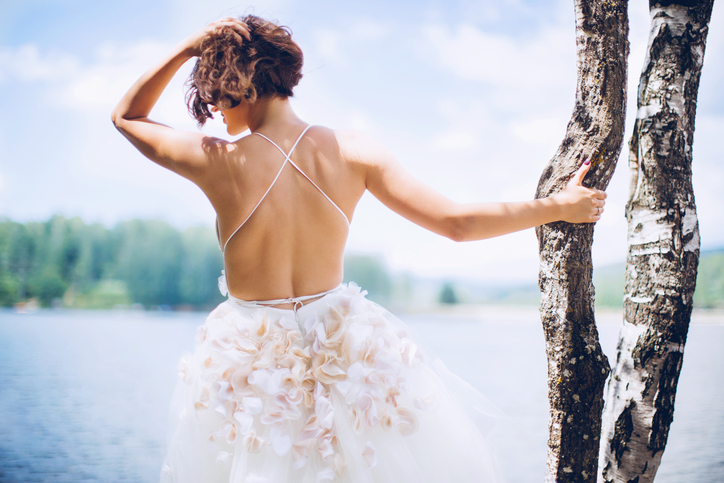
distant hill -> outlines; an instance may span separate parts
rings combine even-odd
[[[537,305],[539,301],[539,291],[536,284],[527,284],[500,286],[461,280],[427,280],[413,279],[417,284],[425,286],[428,299],[432,293],[442,293],[443,287],[447,290],[452,286],[456,293],[458,302],[466,303],[496,304],[507,305]],[[694,302],[694,307],[707,309],[724,308],[724,248],[701,251]],[[625,263],[594,267],[594,283],[596,291],[596,305],[602,307],[622,307],[623,303],[624,277]]]
[[[697,285],[694,297],[694,306],[700,308],[724,308],[724,248],[719,248],[721,249],[702,252],[698,272],[697,281]]]
[[[700,255],[696,289],[694,296],[694,307],[699,308],[724,308],[724,247],[719,249],[702,251]],[[601,306],[616,307],[622,307],[623,303],[624,277],[625,263],[606,266],[594,270],[594,282],[596,289],[596,304]]]

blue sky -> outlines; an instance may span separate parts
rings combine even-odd
[[[300,115],[311,123],[364,130],[388,145],[413,174],[458,202],[531,199],[541,171],[560,143],[572,109],[575,84],[574,23],[572,1],[399,1],[335,2],[263,1],[252,6],[224,1],[143,1],[5,0],[0,7],[0,183],[0,215],[18,221],[43,220],[56,213],[110,224],[133,217],[164,218],[177,226],[212,225],[214,213],[199,189],[141,157],[110,125],[110,110],[133,81],[173,45],[194,30],[223,15],[253,13],[290,25],[305,54],[304,76],[293,101]],[[537,247],[533,230],[488,241],[457,244],[427,232],[388,211],[366,194],[354,217],[347,251],[381,254],[392,268],[432,276],[465,277],[491,281],[536,281]],[[724,246],[724,225],[719,210],[724,204],[724,150],[718,139],[724,131],[724,7],[717,4],[714,9],[700,90],[694,153],[694,180],[704,249]],[[626,259],[624,208],[629,176],[625,149],[611,184],[607,209],[595,232],[594,259],[598,266]],[[648,34],[647,2],[630,2],[631,32],[628,140],[637,84]],[[187,64],[165,93],[152,116],[179,129],[196,130],[183,105],[183,81],[190,70]],[[211,124],[204,131],[225,138],[222,124]]]

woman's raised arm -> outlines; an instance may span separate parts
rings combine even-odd
[[[411,221],[429,230],[457,241],[468,241],[489,238],[557,221],[564,221],[572,223],[592,223],[599,220],[605,203],[606,193],[582,186],[582,180],[590,168],[590,162],[585,162],[573,176],[564,190],[551,197],[521,202],[477,203],[460,204],[452,201],[415,178],[381,145],[363,134],[347,132],[340,135],[342,150],[346,157],[364,168],[367,189],[386,206]]]
[[[123,97],[113,111],[112,120],[117,129],[140,151],[151,160],[193,181],[198,182],[208,162],[209,146],[216,144],[218,149],[223,149],[224,141],[195,132],[180,131],[151,120],[148,116],[170,81],[182,65],[190,59],[200,54],[200,46],[205,37],[226,26],[236,29],[240,34],[249,40],[249,31],[244,23],[236,19],[228,18],[210,24],[183,40],[163,59],[145,73],[129,90]]]

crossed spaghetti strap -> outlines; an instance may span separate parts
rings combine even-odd
[[[313,125],[308,125],[302,132],[292,147],[289,153],[285,153],[283,149],[273,141],[264,135],[258,132],[253,133],[265,139],[279,150],[285,157],[285,159],[274,179],[258,202],[246,218],[234,231],[227,239],[221,248],[223,254],[229,242],[234,236],[251,217],[275,184],[288,162],[317,189],[334,207],[342,216],[349,228],[349,221],[347,217],[338,205],[294,162],[289,158],[303,137]],[[221,244],[219,227],[217,217],[216,226],[217,236]]]

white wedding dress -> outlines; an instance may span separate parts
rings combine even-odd
[[[161,483],[318,483],[322,482],[367,483],[484,483],[498,481],[493,455],[483,436],[493,419],[491,406],[477,390],[450,372],[401,320],[365,297],[366,293],[352,282],[321,294],[278,301],[244,301],[231,296],[214,310],[198,330],[195,351],[180,360],[178,383],[171,402],[167,455],[161,471]],[[274,308],[281,303],[293,304],[294,309]],[[223,275],[219,282],[225,292]]]

